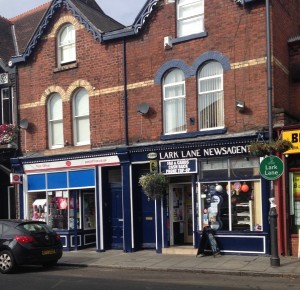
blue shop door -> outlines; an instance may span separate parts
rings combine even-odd
[[[123,222],[122,199],[122,189],[120,185],[110,185],[106,196],[104,200],[104,204],[105,208],[104,212],[105,216],[104,215],[105,229],[105,248],[118,249],[123,249]]]
[[[134,221],[135,239],[135,243],[137,248],[155,248],[155,201],[151,199],[149,202],[147,197],[142,190],[137,190],[134,199]]]
[[[152,200],[148,200],[147,196],[144,194],[142,194],[142,244],[143,248],[151,248],[155,247],[155,201],[151,199]]]

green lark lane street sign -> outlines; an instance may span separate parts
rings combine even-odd
[[[268,156],[263,159],[260,165],[260,173],[262,177],[268,180],[273,180],[277,179],[282,175],[284,170],[284,166],[282,160],[276,156],[270,155],[272,156]]]

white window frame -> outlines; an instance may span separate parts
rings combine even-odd
[[[182,37],[199,33],[204,32],[204,0],[177,0],[177,37]]]
[[[224,102],[223,79],[223,69],[220,63],[215,61],[211,61],[206,63],[198,72],[198,124],[200,131],[224,128]],[[215,65],[213,64],[217,64],[220,66],[216,69],[221,69],[217,72],[214,72],[210,75],[203,77],[201,75],[202,70],[210,65]],[[209,86],[208,88],[204,88],[201,85],[202,82],[206,82]],[[215,79],[215,83],[211,84],[207,83],[210,81],[214,81]]]
[[[89,103],[89,97],[88,93],[85,88],[81,88],[79,89],[78,89],[73,98],[73,128],[74,144],[75,146],[86,145],[90,144],[90,124]],[[81,103],[80,105],[78,106],[78,99],[83,97],[84,99],[85,97],[84,102],[87,102],[83,107]],[[84,107],[88,110],[84,112],[79,112],[78,108],[82,108]],[[78,140],[81,138],[82,134],[88,136],[88,137],[83,140]],[[81,121],[87,121],[85,122],[84,123],[82,127],[81,122]]]
[[[49,97],[47,109],[48,111],[48,132],[49,148],[52,149],[60,148],[64,147],[64,142],[63,121],[63,105],[61,96],[57,93],[54,93]],[[55,98],[59,101],[61,102],[61,106],[60,111],[61,109],[61,115],[56,115],[54,118],[52,117],[55,110],[56,114],[57,114],[57,108],[53,108],[53,102]],[[60,136],[60,142],[56,142],[53,137],[54,133],[56,136]],[[59,130],[59,132],[56,131]]]
[[[168,72],[164,78],[163,83],[163,102],[164,100],[163,109],[163,114],[164,134],[167,135],[172,134],[185,133],[187,128],[186,117],[186,93],[184,73],[179,69],[175,68]],[[177,103],[180,107],[180,102],[183,102],[182,107],[182,124],[176,127],[179,129],[173,128],[169,128],[170,124],[178,122],[179,118],[178,112],[168,112],[167,107],[168,103]],[[166,91],[170,89],[174,89],[176,87],[182,87],[183,94],[173,95],[175,96],[167,97]],[[168,77],[172,74],[178,72],[181,77],[181,81],[177,81],[173,82],[166,81]]]
[[[58,34],[57,40],[57,44],[58,52],[57,51],[58,57],[58,64],[61,65],[75,61],[76,61],[76,42],[75,27],[71,24],[65,24],[60,30]],[[62,39],[63,36],[65,36],[65,39]]]
[[[4,123],[8,124],[12,122],[13,122],[13,118],[12,103],[10,97],[10,89],[8,88],[1,88],[1,124],[5,124]],[[6,110],[7,106],[4,104],[8,103],[9,111],[8,113]]]

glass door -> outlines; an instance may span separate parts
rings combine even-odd
[[[170,184],[169,190],[170,218],[170,245],[193,244],[193,216],[192,203],[191,184]]]

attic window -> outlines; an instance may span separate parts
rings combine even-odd
[[[75,29],[73,25],[72,24],[68,24],[64,26],[63,26],[60,31],[59,31],[57,40],[58,42],[58,65],[63,65],[71,62],[76,61],[76,52],[75,33]]]

